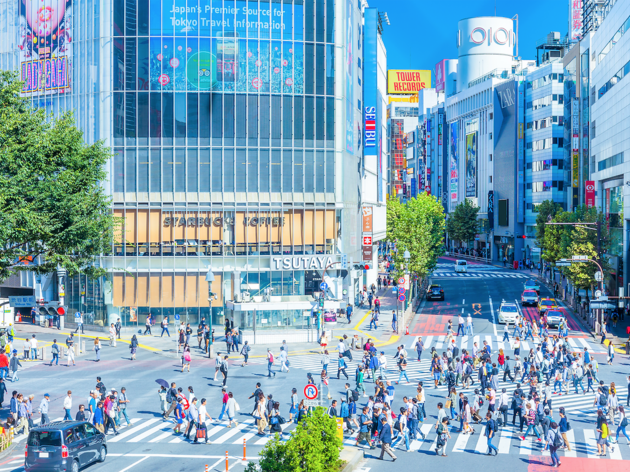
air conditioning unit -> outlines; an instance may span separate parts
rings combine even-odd
[[[246,292],[242,292],[242,296],[243,300],[244,303],[248,303],[252,301],[250,292],[244,291]]]
[[[240,293],[239,293],[235,295],[235,302],[237,303],[241,303],[242,301],[242,297]]]

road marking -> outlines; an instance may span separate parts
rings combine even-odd
[[[151,443],[159,442],[160,441],[168,437],[171,437],[174,433],[171,427],[170,430],[164,433],[149,441]]]
[[[240,425],[229,429],[230,430],[223,435],[216,439],[212,441],[214,445],[222,443],[226,441],[237,434],[241,433],[245,433],[250,430],[251,426],[254,422],[254,419],[249,419],[245,421]]]
[[[493,306],[492,298],[490,297],[489,296],[489,301],[492,318],[492,322],[495,336],[497,335],[497,331],[495,321],[495,316]]]
[[[505,426],[502,430],[501,435],[499,442],[498,449],[500,454],[508,454],[510,451],[511,442],[515,435],[516,428],[513,426]]]
[[[117,442],[121,441],[121,440],[134,434],[148,426],[162,419],[154,418],[143,423],[138,426],[132,428],[112,438],[107,441],[108,443]]]
[[[597,454],[597,449],[595,435],[595,431],[588,429],[583,430],[585,441],[585,446],[588,458],[593,459],[599,459],[599,456]]]
[[[486,438],[485,433],[486,428],[485,426],[480,430],[479,437],[479,438],[476,445],[475,452],[477,454],[486,454],[488,451],[487,440],[487,436]]]
[[[149,456],[146,456],[141,459],[127,467],[121,470],[120,472],[125,472],[129,470],[138,464],[149,458]]]
[[[611,446],[614,447],[614,452],[610,447],[606,448],[610,455],[610,458],[614,460],[623,460],[620,449],[621,444],[618,443]]]
[[[520,447],[520,454],[522,454],[531,455],[533,451],[532,442],[532,438],[531,436],[527,436],[524,440],[521,440]]]
[[[576,445],[574,435],[574,430],[570,430],[565,433],[568,442],[570,447],[571,447],[571,451],[567,450],[564,451],[564,456],[569,457],[577,457]]]
[[[465,305],[465,299],[463,299],[462,304]]]
[[[460,433],[457,438],[453,447],[452,453],[453,452],[464,452],[468,440],[470,436],[470,434],[468,434]]]
[[[486,335],[485,338],[485,339],[491,350],[492,350],[492,337],[490,335]]]
[[[172,430],[172,426],[168,423],[164,422],[144,432],[133,438],[128,441],[130,443],[137,443],[159,431]]]

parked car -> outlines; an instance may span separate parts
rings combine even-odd
[[[435,299],[439,299],[443,301],[444,301],[445,297],[443,288],[439,285],[437,284],[433,284],[428,287],[426,297],[427,300]]]
[[[521,301],[523,306],[528,305],[537,306],[539,301],[539,297],[536,291],[532,290],[524,290],[521,297]]]
[[[549,309],[546,314],[547,320],[547,324],[550,326],[555,326],[555,327],[559,326],[562,321],[565,320],[564,314],[561,312],[562,311]]]
[[[514,324],[517,322],[518,314],[518,309],[516,304],[503,301],[499,307],[498,318],[498,322],[504,324]]]
[[[84,421],[64,421],[51,423],[31,429],[27,441],[24,467],[26,472],[35,471],[49,471],[78,472],[82,468],[94,462],[105,462],[107,454],[106,436],[89,423]]]
[[[552,298],[541,298],[538,304],[538,309],[539,315],[543,315],[546,311],[551,310],[557,310],[558,308],[556,301]]]
[[[540,294],[540,285],[537,281],[530,279],[524,283],[524,290],[533,290],[538,294]]]

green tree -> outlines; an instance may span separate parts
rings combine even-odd
[[[405,266],[411,273],[423,278],[436,267],[438,257],[443,254],[444,246],[444,236],[445,224],[443,207],[433,196],[423,193],[417,197],[411,199],[405,204],[399,203],[397,199],[389,199],[387,206],[387,240],[396,242],[397,252],[394,256],[395,267]],[[407,249],[411,257],[408,264],[404,259],[404,254]]]
[[[547,227],[546,224],[549,220],[549,217],[554,218],[556,214],[562,211],[561,205],[550,200],[545,200],[537,207],[536,228],[536,242],[543,252],[544,250],[544,239],[545,231]]]
[[[337,433],[336,421],[327,415],[325,409],[320,407],[313,410],[309,416],[303,419],[292,433],[288,441],[283,442],[277,435],[270,441],[266,445],[260,453],[258,466],[250,462],[245,471],[254,472],[258,470],[262,472],[338,472],[342,464],[339,457],[342,446],[342,442]]]
[[[449,237],[455,241],[466,242],[473,240],[476,234],[478,233],[479,223],[477,219],[477,215],[480,209],[472,204],[471,200],[465,199],[464,201],[457,205],[449,217],[446,223],[446,229]]]
[[[94,266],[92,257],[109,252],[118,223],[110,210],[110,201],[102,185],[106,178],[105,166],[112,153],[100,142],[90,145],[85,144],[82,133],[75,127],[72,115],[66,114],[57,119],[45,115],[44,111],[31,109],[28,101],[20,96],[22,85],[14,73],[0,71],[0,282],[19,271],[28,270],[38,273],[50,273],[60,266],[66,269],[70,276],[80,272],[94,278],[105,274],[105,270]],[[21,264],[25,260],[33,260],[42,255],[42,263],[35,266]]]

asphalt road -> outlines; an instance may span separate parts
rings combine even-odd
[[[225,456],[227,451],[229,471],[243,471],[243,438],[247,443],[246,457],[255,458],[268,439],[257,436],[251,415],[254,401],[247,399],[254,390],[256,382],[261,382],[263,391],[281,403],[281,412],[287,419],[291,389],[296,388],[301,399],[307,372],[316,373],[321,369],[320,355],[291,356],[291,370],[268,379],[265,359],[253,359],[249,366],[241,367],[239,358],[230,365],[227,385],[241,406],[238,428],[228,429],[225,421],[208,423],[210,445],[194,445],[169,432],[172,424],[161,420],[156,378],[174,381],[185,390],[192,385],[197,398],[208,398],[209,412],[215,421],[221,410],[221,381],[214,381],[214,360],[193,360],[190,373],[181,373],[179,361],[153,352],[139,350],[136,361],[131,361],[127,344],[112,348],[104,344],[101,363],[92,360],[91,354],[79,360],[76,367],[52,366],[33,363],[26,364],[18,382],[7,384],[7,389],[35,395],[36,406],[45,392],[51,395],[50,418],[63,417],[62,403],[66,390],[71,389],[75,400],[72,411],[76,413],[78,404],[87,402],[88,391],[95,387],[97,375],[101,376],[108,389],[126,387],[130,402],[128,411],[134,426],[120,429],[121,435],[108,437],[109,454],[106,463],[87,467],[88,471],[204,471],[207,464],[212,471],[226,471]],[[410,328],[412,334],[401,339],[414,360],[412,347],[417,335],[422,335],[427,349],[433,346],[442,353],[447,320],[452,319],[456,327],[458,313],[473,314],[475,332],[473,337],[457,338],[458,346],[472,348],[472,342],[490,341],[495,358],[499,346],[512,355],[511,344],[502,342],[503,327],[493,323],[501,300],[519,300],[525,278],[521,272],[471,265],[467,275],[455,274],[451,260],[443,259],[433,279],[444,287],[446,294],[445,302],[425,302]],[[490,463],[503,469],[534,472],[547,468],[550,460],[535,441],[520,442],[511,426],[504,428],[494,442],[500,453],[495,457],[485,457],[486,443],[481,434],[484,426],[476,425],[477,434],[470,436],[457,433],[458,421],[451,424],[451,439],[446,448],[448,458],[437,457],[434,453],[436,404],[445,400],[446,388],[432,389],[427,351],[422,362],[411,361],[408,370],[411,383],[397,385],[393,411],[399,410],[404,395],[414,396],[418,380],[424,381],[427,393],[425,430],[427,434],[425,441],[413,441],[408,453],[403,442],[396,444],[397,463],[407,470],[417,470],[419,456],[430,470],[465,466],[486,467]],[[571,456],[562,457],[563,464],[583,472],[600,470],[602,460],[606,461],[607,471],[629,470],[630,450],[624,438],[616,452],[604,459],[596,459],[593,395],[571,394],[554,399],[554,418],[558,419],[556,407],[563,404],[566,408],[573,428]],[[617,383],[621,403],[626,404],[627,392],[628,359],[618,354],[613,366],[607,366],[603,348],[584,333],[573,319],[569,338],[576,349],[586,346],[596,355],[600,363],[600,379]],[[15,454],[0,463],[0,471],[22,471],[24,439],[19,437]],[[366,458],[361,465],[363,472],[391,470],[390,460],[378,461],[376,451],[365,450]],[[330,366],[332,397],[339,399],[344,393],[345,379],[336,380],[336,367]],[[355,366],[352,362],[347,370],[353,387]],[[396,345],[382,348],[389,357],[395,353]],[[506,387],[510,393],[516,386],[500,382],[500,388]],[[347,437],[346,447],[355,448],[353,438]],[[389,379],[397,380],[397,372],[390,368]],[[372,382],[365,383],[368,394],[373,392]],[[285,432],[290,432],[295,426],[288,423]],[[526,316],[535,316],[533,311],[525,309]],[[0,413],[5,419],[8,408],[3,408]],[[288,342],[290,350],[301,348]]]

